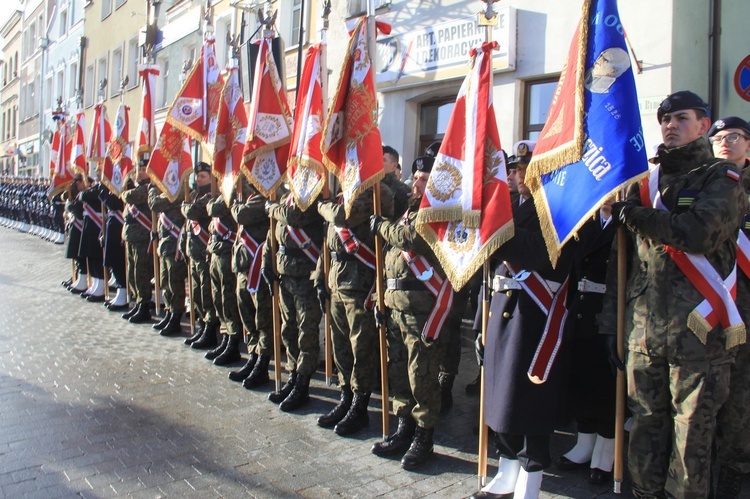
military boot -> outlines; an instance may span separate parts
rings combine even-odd
[[[184,340],[184,345],[190,345],[196,341],[202,336],[205,326],[205,322],[198,320],[195,325],[196,326],[194,334]]]
[[[379,456],[387,456],[402,453],[409,448],[415,433],[416,421],[409,415],[407,416],[399,416],[398,421],[398,426],[396,431],[381,442],[376,442],[371,449],[372,453]]]
[[[742,474],[723,466],[719,469],[718,482],[714,499],[737,499],[740,495],[742,480]]]
[[[158,322],[152,326],[153,329],[158,330],[162,330],[167,327],[167,326],[171,320],[173,315],[170,309],[165,314],[165,316]]]
[[[258,354],[252,353],[249,358],[245,365],[239,370],[231,371],[228,376],[231,381],[239,382],[245,380],[249,376],[253,369],[258,358]]]
[[[214,365],[221,366],[229,365],[242,359],[240,352],[241,335],[237,334],[229,335],[225,349],[214,359]]]
[[[339,403],[328,413],[320,416],[317,421],[318,426],[325,428],[335,427],[347,414],[352,404],[353,394],[350,385],[343,385],[341,388],[340,399]]]
[[[276,404],[278,404],[285,400],[288,395],[290,394],[293,389],[298,376],[296,371],[292,371],[285,385],[278,391],[271,392],[268,396],[268,400]]]
[[[171,319],[161,331],[159,335],[166,336],[171,336],[179,334],[182,332],[181,319],[183,315],[182,311],[177,313],[170,313]]]
[[[344,418],[335,426],[334,430],[337,435],[341,436],[345,436],[353,434],[368,426],[369,420],[368,408],[371,392],[365,392],[355,391],[351,407]]]
[[[137,324],[143,323],[151,321],[151,314],[150,309],[148,303],[139,303],[137,312],[127,320],[132,323]]]
[[[306,375],[298,375],[293,388],[289,394],[280,404],[279,408],[284,412],[291,412],[305,405],[309,400],[309,383],[312,376]]]
[[[201,337],[197,340],[196,340],[191,344],[191,348],[199,350],[207,350],[213,348],[217,345],[217,339],[216,334],[220,326],[218,319],[214,319],[205,324]]]
[[[127,320],[138,312],[139,307],[140,306],[136,303],[132,308],[121,316],[123,319]]]
[[[268,355],[261,354],[248,377],[243,382],[243,387],[247,389],[253,389],[261,386],[265,384],[269,381],[268,368],[270,361],[270,356]]]
[[[221,334],[221,340],[217,347],[211,350],[205,354],[204,358],[212,361],[222,354],[226,347],[228,343],[229,339],[229,334]]]
[[[408,450],[402,458],[401,463],[403,469],[408,470],[412,470],[417,469],[424,465],[433,453],[433,428],[427,429],[417,426],[415,430],[414,438]]]
[[[438,377],[440,386],[441,396],[441,404],[440,413],[446,413],[453,405],[452,390],[455,378],[455,375],[447,373],[441,372]]]
[[[481,372],[477,374],[476,378],[466,385],[465,390],[466,394],[472,396],[478,396],[480,392],[481,388]]]

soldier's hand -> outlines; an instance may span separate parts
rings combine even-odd
[[[158,233],[154,231],[153,230],[150,234],[150,239],[153,243],[154,242],[158,241]]]
[[[326,288],[325,284],[321,283],[316,285],[316,291],[318,300],[320,304],[321,310],[325,311],[325,306],[330,298],[330,294]]]
[[[104,248],[105,244],[105,239],[103,234],[99,236],[98,239],[100,246],[100,247]]]
[[[370,220],[369,226],[371,234],[377,234],[379,227],[383,220],[383,217],[379,215],[371,215]]]
[[[266,267],[261,267],[261,274],[266,282],[269,288],[270,293],[273,295],[273,286],[274,282],[278,282],[279,278],[277,274],[270,268]]]
[[[475,339],[475,353],[478,365],[483,367],[484,359],[484,349],[483,338],[480,332]]]
[[[270,214],[269,213],[272,207],[279,204],[273,201],[267,200],[264,205],[264,207],[266,214]]]
[[[633,202],[627,201],[620,201],[612,204],[611,212],[613,218],[613,222],[619,225],[625,225],[627,216],[630,211],[635,205]]]
[[[617,350],[617,335],[607,335],[606,337],[607,347],[609,355],[609,358],[608,358],[613,375],[617,375],[617,369],[623,371],[625,367],[623,363],[620,359]]]
[[[379,309],[377,305],[375,305],[373,309],[374,313],[375,321],[376,325],[379,327],[385,324],[386,324],[386,315]]]

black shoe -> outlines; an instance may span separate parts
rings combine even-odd
[[[309,400],[309,384],[311,377],[308,375],[298,375],[292,390],[286,398],[279,405],[280,410],[284,412],[290,412],[298,409],[306,404]]]
[[[417,426],[415,431],[414,438],[409,448],[402,458],[401,463],[402,468],[406,470],[414,470],[423,466],[433,454],[433,435],[434,429],[425,429]]]
[[[185,339],[184,342],[185,345],[190,345],[199,339],[202,335],[206,324],[202,321],[197,321],[196,326],[195,333],[191,336]]]
[[[353,394],[350,385],[343,385],[341,388],[339,403],[328,413],[319,417],[317,421],[318,426],[325,428],[330,428],[336,426],[347,414],[352,404]]]
[[[477,396],[480,394],[481,386],[481,372],[477,374],[475,379],[466,385],[465,390],[466,394],[472,396]]]
[[[126,303],[121,305],[112,305],[110,302],[106,307],[109,311],[113,312],[117,312],[125,310],[128,310],[129,306],[130,305]]]
[[[182,333],[181,318],[183,314],[181,313],[169,313],[170,317],[170,321],[166,325],[161,331],[160,334],[162,336],[172,336]]]
[[[416,423],[411,416],[399,416],[397,430],[381,442],[376,442],[371,449],[372,453],[379,456],[386,456],[404,453],[409,447],[413,439],[416,427]]]
[[[452,390],[455,378],[455,375],[447,373],[441,372],[438,377],[441,394],[441,402],[440,413],[443,414],[447,412],[453,405]]]
[[[151,327],[154,329],[157,330],[162,330],[167,327],[172,318],[172,313],[171,311],[167,311],[162,319]]]
[[[238,334],[233,335],[228,335],[228,339],[225,348],[221,353],[221,354],[214,359],[213,364],[219,366],[226,366],[241,360],[242,358],[240,352],[240,340],[241,336]]]
[[[67,280],[61,282],[61,286],[62,286],[66,288],[70,288],[71,287],[73,283],[73,279],[71,278]]]
[[[360,392],[356,391],[354,394],[351,407],[344,418],[335,426],[334,430],[337,435],[342,436],[350,435],[356,433],[369,425],[369,419],[368,408],[370,396],[370,392]]]
[[[297,378],[297,372],[293,370],[290,374],[289,378],[283,387],[278,391],[271,392],[268,396],[268,400],[276,404],[279,404],[286,399],[286,398],[291,392],[293,388]]]
[[[127,320],[132,323],[137,324],[143,323],[151,321],[151,315],[149,307],[147,303],[143,303],[138,306],[138,311]]]
[[[591,462],[589,461],[582,463],[578,463],[574,462],[562,455],[555,460],[555,466],[558,470],[565,471],[569,471],[586,468],[589,468]]]
[[[138,304],[135,304],[129,311],[121,315],[122,318],[127,320],[128,319],[137,313],[139,308]]]
[[[228,378],[232,381],[240,382],[245,380],[249,376],[253,369],[258,358],[258,354],[252,353],[249,358],[245,365],[241,369],[229,372]]]
[[[71,287],[71,288],[67,289],[73,294],[76,295],[80,295],[84,294],[87,290],[88,289],[80,289],[82,290],[76,289]]]
[[[589,483],[597,485],[606,483],[612,481],[612,471],[606,471],[596,468],[591,468],[589,479]]]
[[[221,340],[218,346],[205,354],[204,357],[205,358],[212,361],[222,354],[228,343],[229,339],[229,334],[221,334]]]
[[[207,350],[216,347],[218,343],[216,334],[219,329],[220,325],[218,320],[215,319],[207,323],[200,338],[191,344],[191,348],[199,350]]]
[[[742,480],[742,475],[739,473],[724,466],[719,468],[718,483],[714,497],[716,499],[734,499],[740,496]]]
[[[86,298],[87,301],[93,303],[102,303],[105,301],[105,297],[102,293],[102,295],[88,295]]]
[[[258,359],[250,374],[243,382],[243,387],[247,389],[253,389],[261,386],[270,381],[268,373],[268,366],[270,362],[270,356],[268,355],[261,354]]]
[[[513,497],[513,493],[501,494],[494,493],[486,491],[482,491],[480,490],[473,494],[469,499],[510,499]]]

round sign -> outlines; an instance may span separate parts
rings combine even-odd
[[[748,55],[737,67],[734,77],[734,83],[735,89],[739,96],[745,100],[750,102],[750,55]]]

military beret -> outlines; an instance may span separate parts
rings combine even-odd
[[[202,172],[209,172],[209,174],[211,170],[211,166],[208,163],[204,162],[198,162],[195,166],[194,170],[196,174]]]
[[[514,165],[520,163],[528,163],[531,159],[536,143],[535,141],[527,140],[523,140],[514,144],[513,149],[515,154],[511,156],[508,161],[508,165]]]
[[[709,106],[701,97],[690,91],[684,90],[673,93],[661,102],[657,112],[657,118],[660,123],[664,114],[690,109],[701,110],[709,116]]]
[[[147,167],[149,160],[149,158],[147,157],[142,157],[139,161],[139,167]]]
[[[431,172],[435,159],[434,157],[430,156],[421,156],[416,158],[412,164],[412,175],[418,171],[422,172],[427,173]]]
[[[714,122],[708,132],[708,137],[712,137],[724,129],[738,129],[743,130],[746,134],[750,135],[750,124],[739,117],[732,116],[730,117],[723,118]]]
[[[442,144],[442,141],[436,141],[429,145],[426,149],[425,154],[428,156],[436,157]]]

